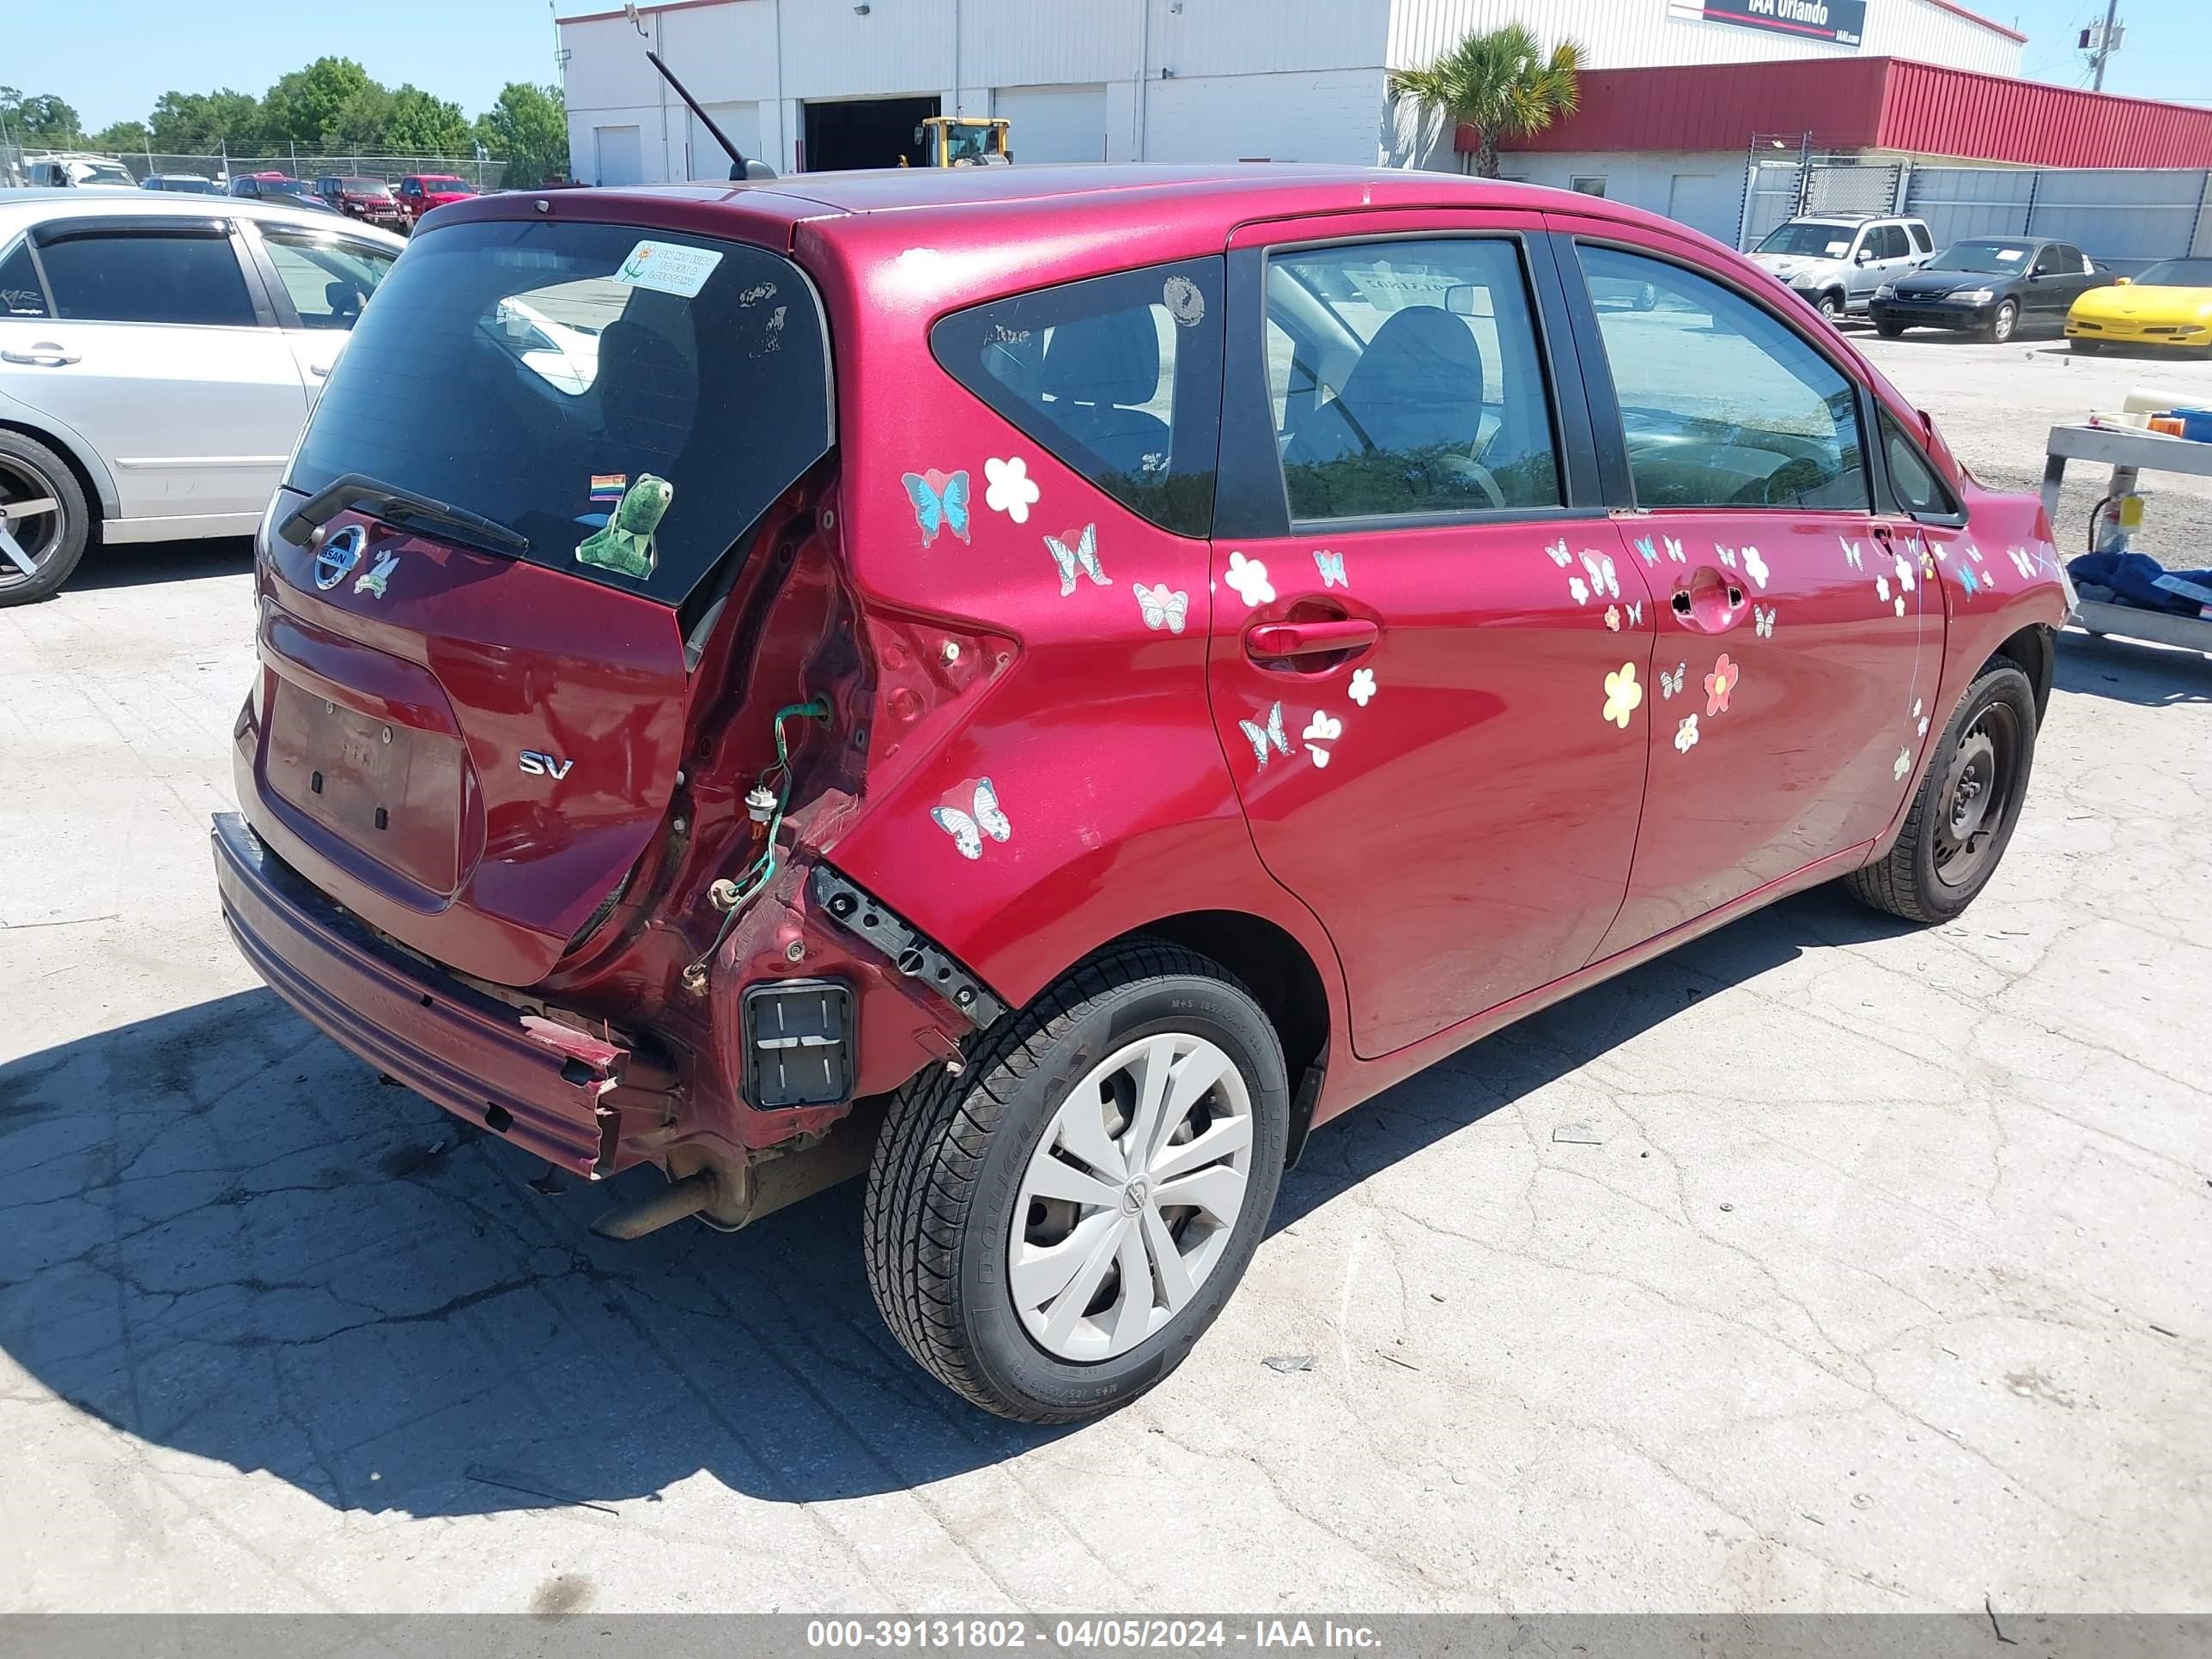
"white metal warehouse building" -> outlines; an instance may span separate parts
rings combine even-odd
[[[679,0],[640,8],[644,38],[620,10],[562,17],[560,28],[574,173],[586,182],[611,184],[726,177],[728,160],[643,58],[656,48],[738,145],[784,173],[827,167],[890,164],[921,115],[1006,116],[1016,161],[1271,160],[1460,167],[1451,133],[1393,107],[1385,86],[1389,69],[1423,65],[1469,31],[1520,20],[1549,42],[1568,35],[1583,43],[1590,69],[1892,57],[2007,77],[2018,72],[2024,38],[1948,0]],[[1571,169],[1546,157],[1546,173]]]

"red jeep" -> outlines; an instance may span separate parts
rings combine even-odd
[[[424,214],[436,207],[474,198],[477,193],[475,188],[456,176],[431,174],[404,176],[397,192],[398,207],[406,226],[410,228]]]
[[[258,546],[258,679],[234,726],[241,816],[215,823],[222,902],[241,950],[288,1002],[368,1064],[538,1158],[597,1181],[647,1164],[599,1229],[626,1238],[690,1214],[727,1230],[865,1167],[867,1269],[890,1326],[916,1359],[972,1401],[1013,1418],[1065,1421],[1112,1407],[1165,1376],[1219,1311],[1263,1235],[1280,1174],[1315,1126],[1504,1024],[1787,894],[1829,880],[1915,921],[1955,917],[1992,876],[2020,811],[2067,599],[2037,503],[1981,490],[1927,422],[1820,318],[1742,258],[1676,224],[1604,201],[1431,173],[1091,167],[840,174],[733,189],[510,193],[453,209],[398,262],[317,405]]]

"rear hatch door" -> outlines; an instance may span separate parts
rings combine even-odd
[[[412,243],[365,312],[310,421],[264,532],[260,577],[261,712],[240,781],[249,817],[281,857],[369,921],[437,960],[489,980],[520,986],[540,978],[649,844],[675,791],[692,696],[686,647],[769,508],[831,445],[828,347],[820,307],[806,279],[781,254],[743,243],[603,223],[477,219],[427,232]]]

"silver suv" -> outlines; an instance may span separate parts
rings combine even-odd
[[[1931,234],[1923,220],[1905,217],[1853,217],[1823,216],[1796,218],[1773,230],[1750,254],[1753,260],[1790,286],[1833,322],[1848,313],[1866,314],[1876,289],[1926,262],[1935,252]]]

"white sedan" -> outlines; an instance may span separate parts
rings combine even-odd
[[[309,210],[242,201],[59,190],[0,191],[0,606],[40,599],[58,589],[94,544],[251,533],[276,483],[308,410],[357,317],[406,243],[391,234]]]

